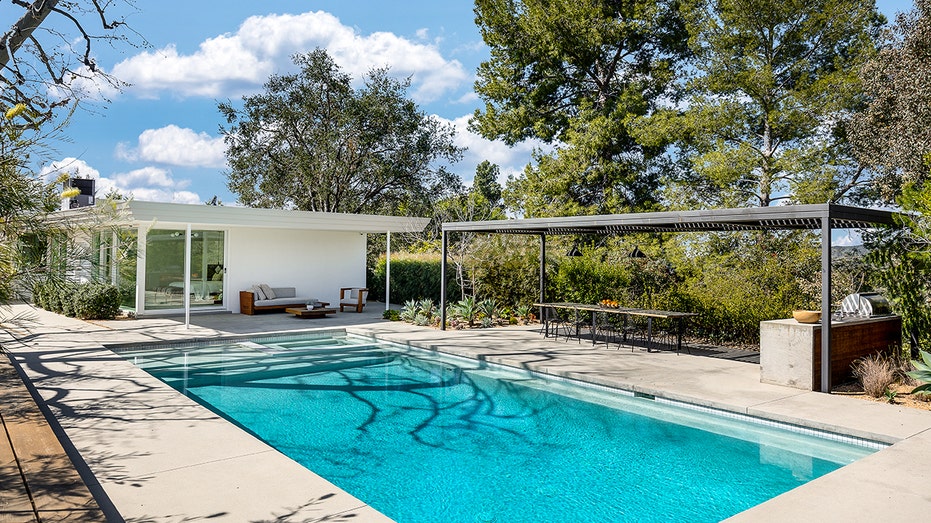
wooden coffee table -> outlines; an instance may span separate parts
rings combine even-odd
[[[321,307],[323,308],[310,309],[304,308],[286,308],[285,312],[292,314],[299,318],[323,318],[330,314],[334,314],[338,311],[333,308]]]

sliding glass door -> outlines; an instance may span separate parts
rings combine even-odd
[[[185,277],[185,231],[162,229],[153,229],[148,231],[146,238],[145,269],[145,310],[184,309]],[[191,309],[223,306],[223,281],[225,273],[225,237],[223,231],[191,230],[190,283],[189,292]]]

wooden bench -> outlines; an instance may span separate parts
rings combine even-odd
[[[253,292],[251,291],[240,291],[240,311],[242,314],[253,315],[257,312],[268,311],[285,311],[289,308],[295,308],[306,307],[306,303],[302,301],[298,301],[291,303],[286,303],[270,305],[265,305],[259,306],[255,305]],[[330,304],[327,302],[319,302],[325,307]]]

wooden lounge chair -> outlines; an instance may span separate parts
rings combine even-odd
[[[346,308],[353,308],[357,312],[361,313],[366,303],[368,291],[368,288],[349,287],[349,288],[340,288],[340,299],[339,304],[341,313]]]

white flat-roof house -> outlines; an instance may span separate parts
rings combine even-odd
[[[298,296],[310,296],[333,303],[338,302],[340,287],[365,287],[367,234],[421,232],[430,220],[425,218],[297,211],[238,207],[128,201],[117,204],[116,211],[105,217],[92,207],[54,212],[56,221],[84,223],[83,230],[90,230],[95,278],[119,285],[123,295],[123,306],[139,315],[170,314],[190,311],[240,311],[239,292],[261,283],[274,287],[294,287]]]

